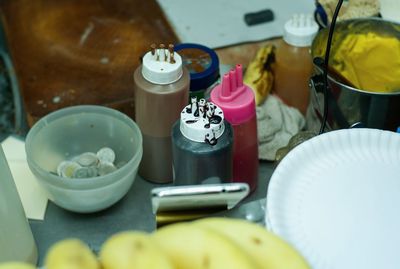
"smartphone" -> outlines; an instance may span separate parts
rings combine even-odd
[[[237,204],[249,194],[249,185],[246,183],[221,183],[219,184],[187,185],[183,186],[159,187],[151,190],[151,200],[153,213],[157,214],[161,212],[182,211],[191,211],[213,209],[218,208],[224,210],[233,208]]]

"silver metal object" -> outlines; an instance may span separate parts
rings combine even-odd
[[[76,160],[79,165],[87,167],[96,165],[98,161],[98,159],[97,155],[91,152],[85,152],[78,156]]]
[[[222,208],[229,209],[233,207],[249,194],[249,186],[245,183],[224,183],[220,184],[213,184],[193,185],[166,187],[161,187],[152,189],[151,194],[151,198],[153,213],[165,211],[183,211],[213,208]]]
[[[105,147],[98,151],[96,155],[100,162],[104,162],[113,163],[115,160],[115,155],[114,151],[111,148]]]
[[[394,131],[400,124],[400,91],[387,93],[377,93],[351,87],[344,82],[337,76],[331,73],[328,76],[329,91],[328,92],[328,106],[329,110],[327,124],[328,129],[338,129],[354,127],[363,127],[385,129]],[[328,31],[325,29],[318,33],[311,47],[311,51],[315,66],[315,75],[311,78],[310,85],[311,90],[310,103],[307,118],[307,122],[308,126],[319,126],[318,122],[322,119],[324,108],[324,102],[322,74],[323,70],[320,63],[314,58],[323,55]],[[332,44],[331,53],[332,55],[346,35],[353,33],[363,33],[372,32],[395,37],[400,39],[400,24],[379,19],[370,18],[341,21],[337,23]]]
[[[116,170],[117,168],[115,167],[113,163],[109,162],[100,162],[100,163],[98,167],[98,175],[102,176],[110,173]]]
[[[224,217],[240,219],[244,219],[261,225],[266,226],[265,216],[266,216],[265,212],[266,206],[266,198],[256,200],[252,201],[241,204],[239,204],[231,209],[225,211],[219,212],[209,216],[210,217]]]
[[[71,178],[89,178],[106,175],[118,169],[114,164],[115,158],[116,158],[115,153],[111,148],[105,147],[100,149],[97,153],[89,152],[85,152],[68,160],[63,161],[58,165],[57,170],[57,174],[62,177]]]
[[[82,167],[77,163],[72,161],[64,161],[60,163],[57,168],[57,172],[59,176],[67,178],[73,178],[77,169],[78,169]]]
[[[89,176],[89,169],[86,167],[81,167],[79,168],[74,171],[73,178],[88,178]]]

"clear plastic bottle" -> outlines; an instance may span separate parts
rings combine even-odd
[[[299,14],[301,15],[295,15],[288,21],[284,24],[284,35],[282,39],[276,43],[275,62],[274,74],[275,78],[274,82],[273,91],[288,105],[298,109],[305,115],[309,102],[309,80],[312,74],[313,66],[310,51],[311,44],[318,30],[318,26],[311,15]]]
[[[18,261],[31,263],[35,265],[37,261],[37,248],[27,219],[21,202],[10,170],[2,148],[0,145],[0,262]]]
[[[145,54],[142,64],[136,70],[134,74],[135,108],[135,119],[142,132],[143,140],[143,155],[139,169],[139,175],[148,181],[159,183],[173,182],[172,157],[171,131],[174,123],[180,118],[180,114],[183,108],[188,104],[190,76],[188,71],[182,65],[182,58],[174,51],[172,45],[167,49],[160,45],[157,49],[153,47],[151,51]]]
[[[242,72],[242,65],[237,65],[235,69],[224,75],[222,79],[222,83],[214,88],[211,92],[211,101],[222,109],[226,120],[232,125],[234,138],[233,155],[233,182],[243,182],[248,183],[251,191],[254,191],[258,182],[258,168],[259,164],[258,155],[258,147],[257,126],[255,98],[252,90],[243,83]]]

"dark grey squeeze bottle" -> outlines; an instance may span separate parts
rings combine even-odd
[[[141,130],[143,138],[143,156],[139,168],[139,175],[143,178],[149,181],[159,183],[167,183],[173,181],[172,162],[171,129],[175,121],[179,119],[182,108],[186,106],[189,94],[189,89],[190,77],[188,72],[182,65],[182,59],[173,49],[172,44],[167,50],[161,44],[159,49],[154,48],[143,57],[142,65],[137,68],[134,74],[135,108],[135,120]]]
[[[212,183],[228,183],[232,182],[232,160],[233,132],[230,124],[225,121],[222,110],[214,104],[201,98],[197,103],[197,97],[191,97],[191,103],[182,110],[180,118],[174,125],[172,131],[174,182],[175,185],[186,185]]]

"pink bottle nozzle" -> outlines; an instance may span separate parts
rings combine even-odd
[[[231,100],[235,99],[237,96],[241,94],[241,92],[245,90],[243,86],[242,66],[241,65],[237,65],[235,69],[231,70],[223,76],[222,84],[220,94],[221,99],[228,101]]]
[[[243,85],[242,65],[241,64],[237,64],[236,67],[236,71],[237,83],[237,87],[242,87]]]
[[[214,88],[211,93],[211,101],[221,107],[224,112],[225,118],[232,124],[238,124],[243,122],[249,119],[255,115],[255,100],[253,91],[247,86],[243,84],[242,65],[238,64],[235,68],[224,75],[222,79],[222,83]]]
[[[237,83],[236,70],[230,70],[229,73],[231,84],[231,92],[233,92],[237,90]]]
[[[229,74],[225,74],[223,77],[222,83],[221,96],[224,97],[229,97],[231,93],[230,77]]]

